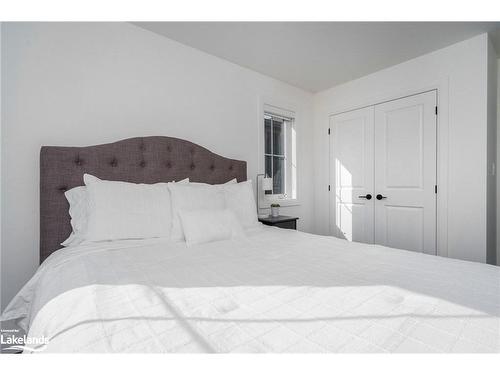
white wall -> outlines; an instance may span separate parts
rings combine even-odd
[[[299,228],[306,231],[312,231],[313,190],[310,183],[304,182],[312,179],[312,114],[312,94],[185,46],[130,24],[122,23],[78,24],[4,23],[2,33],[2,212],[1,275],[3,308],[38,267],[39,205],[39,151],[41,145],[93,145],[135,136],[164,135],[188,139],[224,156],[248,161],[248,177],[254,179],[258,169],[258,128],[262,123],[259,113],[261,97],[289,104],[297,111],[299,193],[302,206],[284,208],[283,213],[300,215]]]
[[[448,234],[440,237],[439,254],[456,258],[485,262],[487,241],[486,199],[487,123],[487,34],[476,37],[319,93],[314,97],[315,107],[314,111],[315,129],[314,141],[315,147],[315,228],[318,233],[329,234],[329,193],[327,188],[329,175],[328,158],[329,149],[327,132],[329,115],[367,105],[433,88],[438,88],[438,104],[440,108],[438,118],[438,141],[440,145],[438,174],[439,194],[438,217],[441,233]]]

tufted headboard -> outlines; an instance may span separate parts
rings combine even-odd
[[[42,146],[40,154],[40,263],[44,261],[50,254],[61,248],[61,244],[71,233],[69,206],[64,194],[66,190],[83,185],[83,173],[89,173],[102,179],[126,181],[137,183],[151,183],[176,181],[189,177],[192,182],[203,182],[212,184],[223,183],[235,178],[240,182],[247,179],[246,162],[222,157],[200,146],[185,140],[160,136],[132,138],[113,143],[84,147],[70,147]]]

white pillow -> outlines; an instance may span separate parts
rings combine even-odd
[[[87,187],[89,206],[88,222],[86,240],[91,241],[96,241],[126,239],[136,239],[160,237],[170,237],[172,223],[171,214],[170,194],[166,183],[146,184],[139,184],[116,181],[100,180],[91,175],[85,174],[84,181]]]
[[[75,246],[85,241],[90,240],[87,233],[88,221],[90,210],[88,188],[85,186],[80,186],[69,190],[65,194],[70,206],[69,212],[71,217],[72,232],[69,237],[60,245],[67,246]],[[128,183],[122,182],[101,180],[94,176],[86,174],[84,177],[84,181],[90,184],[98,182],[103,182],[136,185],[151,186],[153,185]],[[189,179],[188,178],[178,182],[179,183],[188,183]],[[159,183],[165,186],[167,183]],[[170,204],[166,209],[170,209]],[[168,188],[166,192],[169,194]]]
[[[236,217],[243,228],[248,228],[258,224],[258,219],[256,209],[256,204],[253,190],[252,181],[249,180],[244,182],[230,185],[223,186],[226,208],[227,208],[234,212]]]
[[[84,186],[78,186],[65,192],[65,196],[68,201],[70,207],[69,212],[71,219],[72,232],[68,238],[60,245],[65,246],[76,246],[84,241],[87,229],[88,199],[87,188]]]
[[[221,185],[195,184],[169,184],[168,185],[171,194],[172,214],[172,225],[171,238],[175,241],[180,241],[184,239],[183,229],[180,221],[179,214],[181,211],[206,209],[207,210],[221,210],[225,208],[225,203],[224,194]]]
[[[181,220],[187,246],[222,240],[230,239],[239,236],[244,236],[243,230],[236,219],[232,211],[227,209],[219,210],[213,210],[207,209],[201,210],[186,211],[182,210],[178,213]]]

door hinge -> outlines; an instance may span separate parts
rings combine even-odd
[[[328,185],[328,191],[330,191],[330,185]]]
[[[330,128],[328,128],[328,135],[330,135]]]
[[[438,190],[437,184],[436,186],[435,184],[435,188],[434,191],[435,189],[435,194],[437,194]]]
[[[438,113],[438,108],[439,107],[435,106],[435,115],[439,114]]]

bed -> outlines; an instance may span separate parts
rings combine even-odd
[[[207,353],[252,352],[500,352],[500,269],[494,266],[445,258],[260,225],[246,229],[246,236],[189,247],[185,243],[163,238],[89,243],[60,249],[59,245],[71,230],[67,205],[62,192],[80,184],[83,171],[108,179],[152,183],[188,177],[196,182],[221,183],[231,178],[246,181],[246,162],[224,158],[190,142],[167,137],[147,137],[130,139],[111,144],[81,148],[43,147],[41,154],[41,267],[2,313],[2,320],[14,320],[33,337],[47,337],[49,341],[42,352],[203,352]]]

